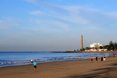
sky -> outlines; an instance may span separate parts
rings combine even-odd
[[[117,42],[117,35],[116,37],[117,31],[117,0],[0,0],[0,51],[62,51],[78,49],[80,48],[80,38],[81,34],[83,35],[84,39],[84,47],[88,47],[91,43],[98,42],[103,44],[104,45],[108,44],[110,40],[111,41]]]

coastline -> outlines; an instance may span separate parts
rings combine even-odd
[[[117,53],[108,52],[104,53],[97,52],[93,53],[95,52],[89,52],[75,53],[41,53],[33,52],[35,53],[30,52],[32,53],[28,52],[29,53],[25,52],[21,53],[20,52],[12,53],[8,52],[10,53],[1,53],[0,56],[1,57],[0,62],[0,67],[10,66],[25,65],[31,64],[31,59],[35,59],[37,62],[38,63],[49,62],[64,61],[73,60],[77,60],[88,59],[98,57],[102,57],[106,56],[105,57],[117,55]]]
[[[50,53],[112,53],[110,52],[115,53],[113,52],[117,53],[117,51],[50,51]]]
[[[82,60],[78,61],[68,61],[56,62],[52,62],[48,63],[38,64],[36,73],[33,72],[33,67],[32,65],[18,66],[8,67],[4,67],[0,68],[0,78],[84,78],[88,77],[90,78],[97,77],[95,78],[100,77],[98,78],[102,77],[106,77],[108,76],[110,78],[117,78],[116,71],[117,73],[117,57],[108,57],[106,61],[100,61],[100,58],[99,61]]]

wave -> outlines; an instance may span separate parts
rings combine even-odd
[[[8,60],[0,58],[0,67],[14,66],[25,65],[32,64],[31,61],[32,60],[38,61],[36,62],[39,63],[50,62],[63,61],[74,60],[78,60],[87,59],[98,56],[98,57],[107,56],[105,57],[112,56],[114,55],[112,54],[117,55],[117,52],[116,54],[114,53],[76,53],[78,54],[70,55],[72,54],[64,56],[58,56],[60,57],[56,56],[55,55],[55,54],[50,57],[51,56],[42,57],[33,59],[31,58],[27,60],[28,59],[22,60],[13,60],[15,59]]]

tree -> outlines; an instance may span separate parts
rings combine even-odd
[[[103,49],[103,46],[98,47],[101,49]]]
[[[84,48],[87,50],[92,49],[89,47]]]
[[[109,50],[109,45],[104,45],[103,48]]]
[[[117,50],[117,43],[115,41],[114,46],[114,50]]]
[[[80,49],[80,51],[85,51],[84,47],[83,49]]]
[[[109,47],[108,48],[109,50],[113,50],[114,52],[114,44],[111,40],[109,43]]]

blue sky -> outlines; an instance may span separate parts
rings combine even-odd
[[[99,42],[103,44],[108,44],[109,41],[113,41],[117,42],[116,38],[117,39],[116,35],[117,31],[117,4],[116,6],[117,1],[115,0],[1,0],[0,3],[0,51],[43,51],[64,50],[68,50],[79,49],[80,41],[80,35],[83,34],[84,38],[84,43],[85,47],[89,46],[91,43],[95,42]]]

